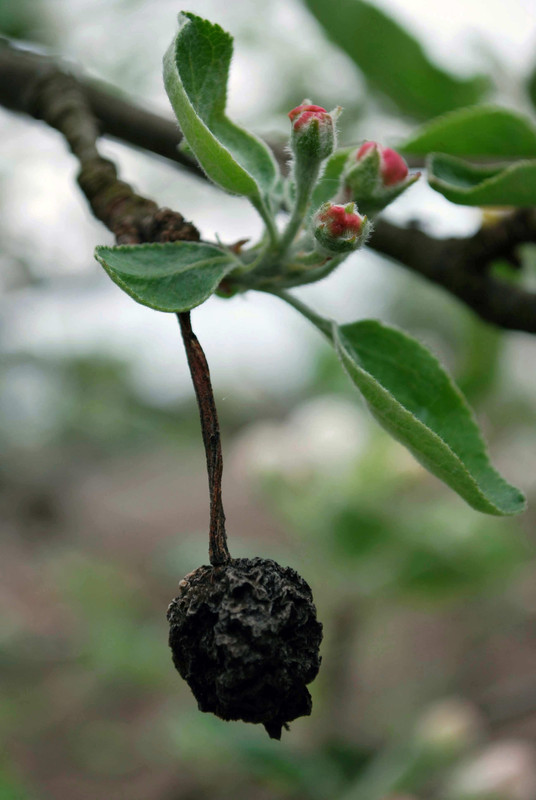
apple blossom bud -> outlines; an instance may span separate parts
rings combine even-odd
[[[345,179],[346,196],[353,198],[368,214],[377,213],[385,207],[397,197],[407,188],[418,179],[420,173],[409,176],[408,166],[400,154],[390,148],[384,147],[375,142],[366,141],[353,153],[348,158],[345,170]]]
[[[371,230],[371,226],[366,217],[359,214],[354,202],[343,205],[337,205],[327,202],[320,206],[313,218],[312,223],[314,235],[322,251],[332,254],[348,253],[357,249],[365,242]]]
[[[408,174],[408,166],[402,157],[395,151],[390,148],[382,146],[372,141],[367,141],[358,149],[355,160],[360,161],[375,147],[380,155],[380,170],[382,181],[384,186],[391,186],[405,180]]]
[[[288,115],[292,123],[291,148],[296,158],[303,157],[319,162],[324,160],[333,152],[335,145],[335,129],[334,120],[337,112],[329,112],[321,106],[311,104],[308,100],[304,100],[302,104],[290,111]]]

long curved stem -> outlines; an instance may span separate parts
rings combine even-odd
[[[191,326],[190,312],[177,314],[185,347],[187,358],[199,409],[203,440],[205,448],[208,475],[210,503],[209,553],[210,562],[214,567],[229,563],[231,557],[228,549],[221,487],[223,464],[219,425],[208,365],[204,352]]]

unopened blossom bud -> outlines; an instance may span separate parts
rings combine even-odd
[[[384,147],[375,142],[367,141],[362,144],[358,150],[349,155],[345,170],[345,184],[347,196],[353,198],[368,214],[377,213],[389,204],[407,188],[418,179],[420,173],[410,176],[407,164],[400,154],[390,148]]]
[[[312,222],[314,235],[322,251],[332,254],[348,253],[357,249],[365,242],[371,230],[371,226],[367,218],[359,214],[354,202],[343,205],[335,205],[326,201],[318,210],[314,216]]]
[[[304,100],[302,104],[290,111],[288,115],[292,125],[291,148],[296,159],[301,157],[320,162],[327,158],[333,152],[335,145],[335,126],[334,122],[337,112],[329,112],[321,106],[311,104],[308,100]]]
[[[361,161],[375,148],[379,154],[381,179],[384,186],[391,186],[405,180],[408,174],[408,167],[404,159],[397,152],[390,148],[382,146],[372,141],[365,141],[358,150],[356,156],[357,162]]]

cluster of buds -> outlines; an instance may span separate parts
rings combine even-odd
[[[320,251],[330,255],[337,255],[352,252],[363,245],[371,232],[371,225],[366,216],[362,216],[358,213],[355,203],[351,202],[345,205],[338,205],[327,202],[322,204],[314,216],[312,222],[312,229]]]
[[[304,159],[310,161],[320,162],[329,157],[335,148],[336,137],[335,121],[340,112],[339,108],[330,113],[321,106],[314,105],[307,99],[298,106],[290,111],[288,115],[292,125],[291,134],[291,150],[297,160]]]
[[[369,214],[375,214],[382,210],[419,178],[420,173],[409,176],[408,166],[400,154],[390,148],[382,146],[375,142],[366,141],[355,151],[349,155],[344,172],[344,183],[346,196],[353,199]]]
[[[341,193],[333,198],[343,203],[324,202],[312,217],[310,229],[315,238],[316,254],[308,254],[308,258],[321,256],[329,259],[355,251],[365,243],[372,230],[371,222],[366,218],[379,212],[419,178],[419,174],[410,176],[407,164],[397,152],[371,141],[366,141],[348,156],[342,174]],[[338,108],[331,112],[309,100],[305,100],[288,114],[291,124],[290,147],[293,155],[292,186],[294,209],[283,238],[284,246],[292,243],[304,219],[316,184],[322,172],[323,162],[333,154],[336,143],[336,120],[342,109]]]

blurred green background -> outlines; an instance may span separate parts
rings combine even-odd
[[[208,497],[199,423],[176,320],[136,305],[109,282],[92,257],[93,246],[111,238],[89,215],[74,183],[76,166],[55,132],[0,110],[4,146],[0,158],[1,304],[0,335],[0,511],[2,523],[0,562],[0,800],[181,800],[237,798],[276,800],[534,800],[536,794],[536,554],[535,548],[536,432],[534,345],[529,335],[498,332],[480,322],[454,299],[371,253],[350,259],[337,275],[300,293],[320,311],[348,322],[366,314],[400,325],[426,343],[447,364],[474,407],[498,468],[534,500],[525,516],[512,520],[481,516],[426,472],[374,423],[328,349],[307,325],[272,297],[210,299],[192,318],[211,363],[224,443],[224,497],[232,555],[262,555],[295,567],[312,586],[325,633],[321,673],[312,686],[313,715],[296,721],[279,744],[255,726],[226,722],[200,713],[187,687],[173,669],[167,645],[166,609],[183,575],[207,560]],[[414,86],[422,102],[410,108],[373,68],[392,55],[381,50],[362,68],[333,42],[303,3],[247,0],[223,8],[214,0],[201,0],[188,8],[219,22],[236,37],[230,112],[272,139],[286,135],[286,111],[307,96],[329,108],[342,104],[342,143],[377,137],[390,144],[427,115],[426,87]],[[51,50],[168,115],[159,67],[179,7],[168,1],[0,0],[0,32]],[[529,2],[495,3],[403,4],[394,1],[381,5],[423,44],[432,60],[464,82],[483,74],[490,81],[483,96],[530,114],[531,57],[536,33]],[[258,220],[241,199],[226,197],[165,163],[108,141],[102,146],[139,190],[193,219],[207,239],[218,233],[226,241],[259,234]],[[475,231],[481,211],[455,207],[422,184],[388,211],[401,224],[418,217],[436,236]],[[524,254],[529,280],[534,280],[534,251]],[[329,7],[342,15],[347,2],[330,0]],[[320,17],[329,4],[309,2]]]

